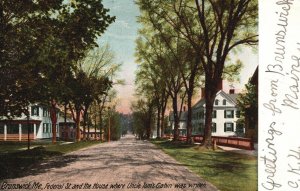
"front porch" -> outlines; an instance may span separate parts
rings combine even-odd
[[[32,140],[36,139],[37,131],[37,126],[39,126],[41,122],[42,121],[32,119],[26,120],[28,119],[21,119],[19,120],[4,120],[0,121],[0,141],[28,141],[28,137],[31,141]]]

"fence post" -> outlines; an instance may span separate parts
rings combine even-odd
[[[213,139],[213,150],[216,150],[217,148],[216,139]]]

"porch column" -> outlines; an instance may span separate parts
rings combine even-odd
[[[57,122],[55,129],[56,127],[56,136],[59,137],[60,137],[59,130],[59,124]]]
[[[8,125],[4,124],[4,141],[8,140],[7,139],[7,126]]]
[[[36,139],[36,124],[34,124],[33,132],[34,130],[33,135],[33,139]]]
[[[22,133],[22,126],[23,125],[19,124],[19,141],[21,141]]]

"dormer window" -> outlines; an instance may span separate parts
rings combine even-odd
[[[223,103],[223,105],[226,105],[226,100],[224,98]]]
[[[215,101],[215,105],[219,105],[219,100],[217,98]]]
[[[39,116],[39,107],[37,106],[32,106],[31,109],[31,116]]]

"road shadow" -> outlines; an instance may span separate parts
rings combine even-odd
[[[48,151],[43,147],[37,147],[30,150],[27,150],[10,153],[0,153],[0,180],[19,178],[30,175],[34,175],[42,173],[47,171],[53,168],[60,168],[68,165],[68,164],[78,160],[78,155],[63,155],[63,153],[55,151]]]

